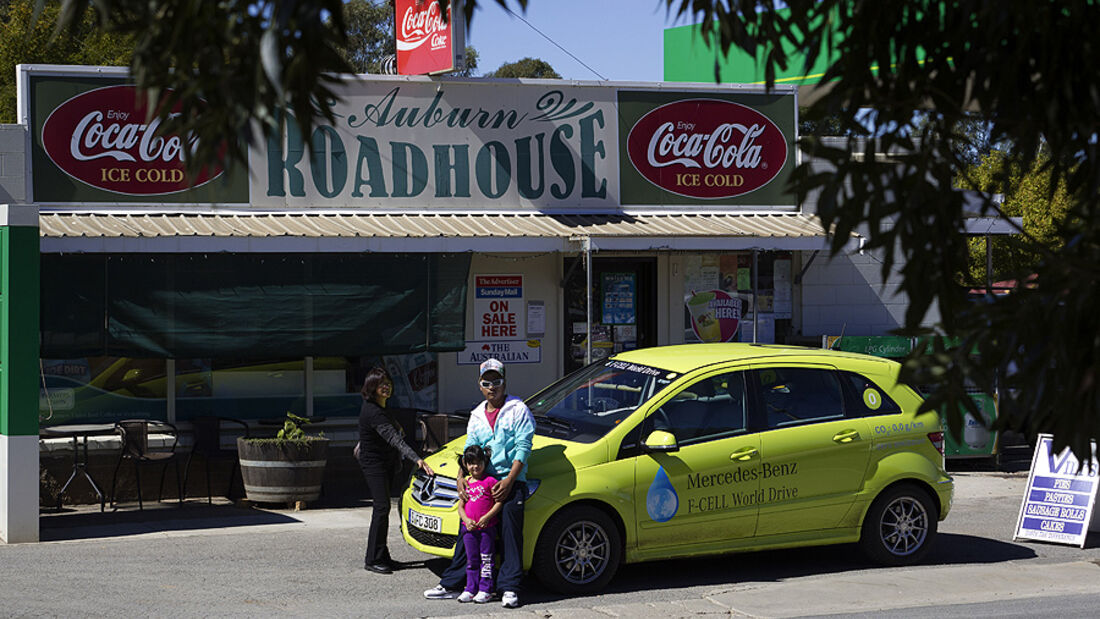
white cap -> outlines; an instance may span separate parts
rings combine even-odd
[[[498,373],[503,377],[505,375],[504,364],[500,361],[494,358],[489,358],[480,364],[479,377],[491,371],[494,371]]]

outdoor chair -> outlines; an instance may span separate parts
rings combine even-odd
[[[114,471],[110,492],[112,509],[116,501],[116,490],[119,470],[124,460],[133,461],[139,506],[139,510],[143,510],[142,486],[140,473],[142,465],[153,464],[162,464],[160,483],[158,487],[158,502],[162,497],[164,479],[170,462],[175,468],[179,503],[182,507],[184,497],[178,458],[180,454],[175,451],[178,441],[178,432],[176,427],[168,422],[152,420],[124,420],[116,423],[116,429],[121,435],[122,443],[119,458]],[[151,430],[159,434],[169,434],[173,441],[167,450],[152,449],[149,444],[149,436]]]
[[[231,499],[233,484],[240,471],[240,463],[235,445],[231,448],[223,447],[221,441],[223,425],[239,426],[245,439],[249,437],[248,424],[238,419],[213,416],[202,416],[191,419],[194,441],[184,468],[183,489],[186,497],[189,475],[192,460],[196,455],[201,456],[204,462],[208,503],[212,503],[210,468],[210,460],[231,460],[232,466],[226,493],[226,497]]]

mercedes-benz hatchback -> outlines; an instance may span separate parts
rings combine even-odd
[[[590,365],[558,381],[527,400],[538,425],[529,465],[524,534],[524,563],[551,589],[569,593],[591,592],[606,586],[622,563],[742,551],[857,542],[879,563],[904,566],[925,555],[952,503],[953,481],[944,470],[942,430],[936,413],[916,414],[922,398],[897,380],[899,363],[874,357],[817,349],[752,344],[696,344],[629,351]],[[455,494],[456,459],[466,440],[460,437],[427,459],[437,476],[415,476],[402,498],[402,531],[409,545],[440,557],[452,555],[459,524]]]

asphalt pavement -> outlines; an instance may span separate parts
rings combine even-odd
[[[956,503],[923,565],[888,569],[870,565],[853,545],[741,554],[624,566],[606,592],[576,599],[552,594],[532,580],[524,590],[520,609],[424,600],[420,592],[434,585],[446,561],[416,552],[401,541],[396,512],[391,515],[390,549],[404,568],[389,576],[363,571],[362,556],[370,512],[367,502],[350,501],[346,506],[298,511],[244,508],[224,502],[189,501],[182,508],[166,502],[139,512],[135,503],[101,515],[97,505],[42,514],[42,543],[0,546],[0,616],[231,616],[422,617],[426,616],[679,617],[702,615],[789,617],[867,613],[882,616],[917,616],[922,608],[951,605],[960,616],[1011,616],[1014,603],[1057,599],[1086,605],[1079,616],[1088,616],[1100,597],[1100,535],[1093,534],[1085,548],[1011,540],[1026,480],[1026,472],[956,471]]]

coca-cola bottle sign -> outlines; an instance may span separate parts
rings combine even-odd
[[[728,101],[713,99],[690,99],[669,103],[653,109],[638,120],[630,130],[627,139],[627,152],[632,165],[649,182],[667,191],[683,196],[705,199],[729,198],[749,193],[766,185],[778,175],[787,161],[788,151],[787,141],[781,130],[768,117],[749,107]]]
[[[54,109],[43,125],[41,140],[46,153],[56,166],[73,178],[99,189],[126,195],[159,195],[175,193],[205,184],[223,174],[222,166],[204,167],[196,177],[189,177],[186,171],[184,149],[192,146],[179,135],[158,136],[159,120],[149,120],[134,85],[104,87],[86,92],[69,99]]]

